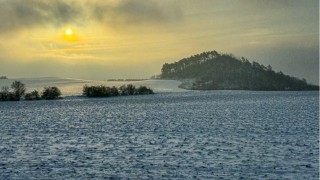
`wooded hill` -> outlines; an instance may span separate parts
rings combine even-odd
[[[171,64],[165,63],[162,68],[160,78],[165,79],[174,79],[182,81],[181,87],[186,89],[203,90],[319,90],[319,86],[308,84],[306,80],[286,75],[281,72],[275,72],[269,64],[269,66],[265,66],[253,61],[252,63],[245,58],[237,58],[230,54],[221,54],[215,51],[208,52],[205,52],[185,58]]]

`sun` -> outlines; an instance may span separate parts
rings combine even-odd
[[[65,35],[69,36],[73,35],[73,30],[69,28],[68,27],[65,31]]]
[[[71,42],[75,42],[79,41],[79,37],[75,29],[76,28],[66,27],[65,27],[62,32],[62,37],[63,41]]]

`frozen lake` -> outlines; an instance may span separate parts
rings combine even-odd
[[[200,178],[247,179],[251,178],[272,179],[319,179],[319,115],[318,92],[263,92],[241,91],[187,91],[183,92],[159,93],[153,95],[107,98],[103,99],[69,98],[55,101],[13,102],[0,102],[0,179],[70,179],[135,178],[144,179],[149,178],[164,179],[168,178],[193,179]]]

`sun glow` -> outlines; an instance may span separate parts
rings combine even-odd
[[[66,28],[65,34],[69,36],[71,36],[73,33],[72,29],[68,28],[67,30]]]
[[[66,27],[68,28],[64,28],[63,33],[63,37],[64,41],[73,42],[78,41],[79,39],[74,28]]]

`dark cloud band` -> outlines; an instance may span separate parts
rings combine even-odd
[[[26,0],[10,0],[6,1],[0,1],[0,20],[1,24],[0,29],[1,32],[8,32],[18,30],[24,28],[28,28],[45,24],[59,25],[63,24],[68,23],[77,19],[81,16],[81,11],[80,7],[75,6],[70,3],[68,3],[61,1],[48,1]]]
[[[2,0],[0,3],[0,20],[1,24],[0,29],[2,33],[15,31],[26,28],[30,28],[45,25],[59,26],[71,23],[79,23],[83,24],[87,21],[96,21],[103,24],[111,25],[120,25],[118,26],[146,23],[152,23],[159,24],[173,21],[182,17],[179,9],[174,6],[170,6],[162,7],[163,3],[158,3],[157,1],[123,0],[116,5],[111,4],[107,1],[101,1],[97,2],[87,1],[87,3],[81,3],[72,0],[68,1],[58,0],[53,1],[45,0]]]

